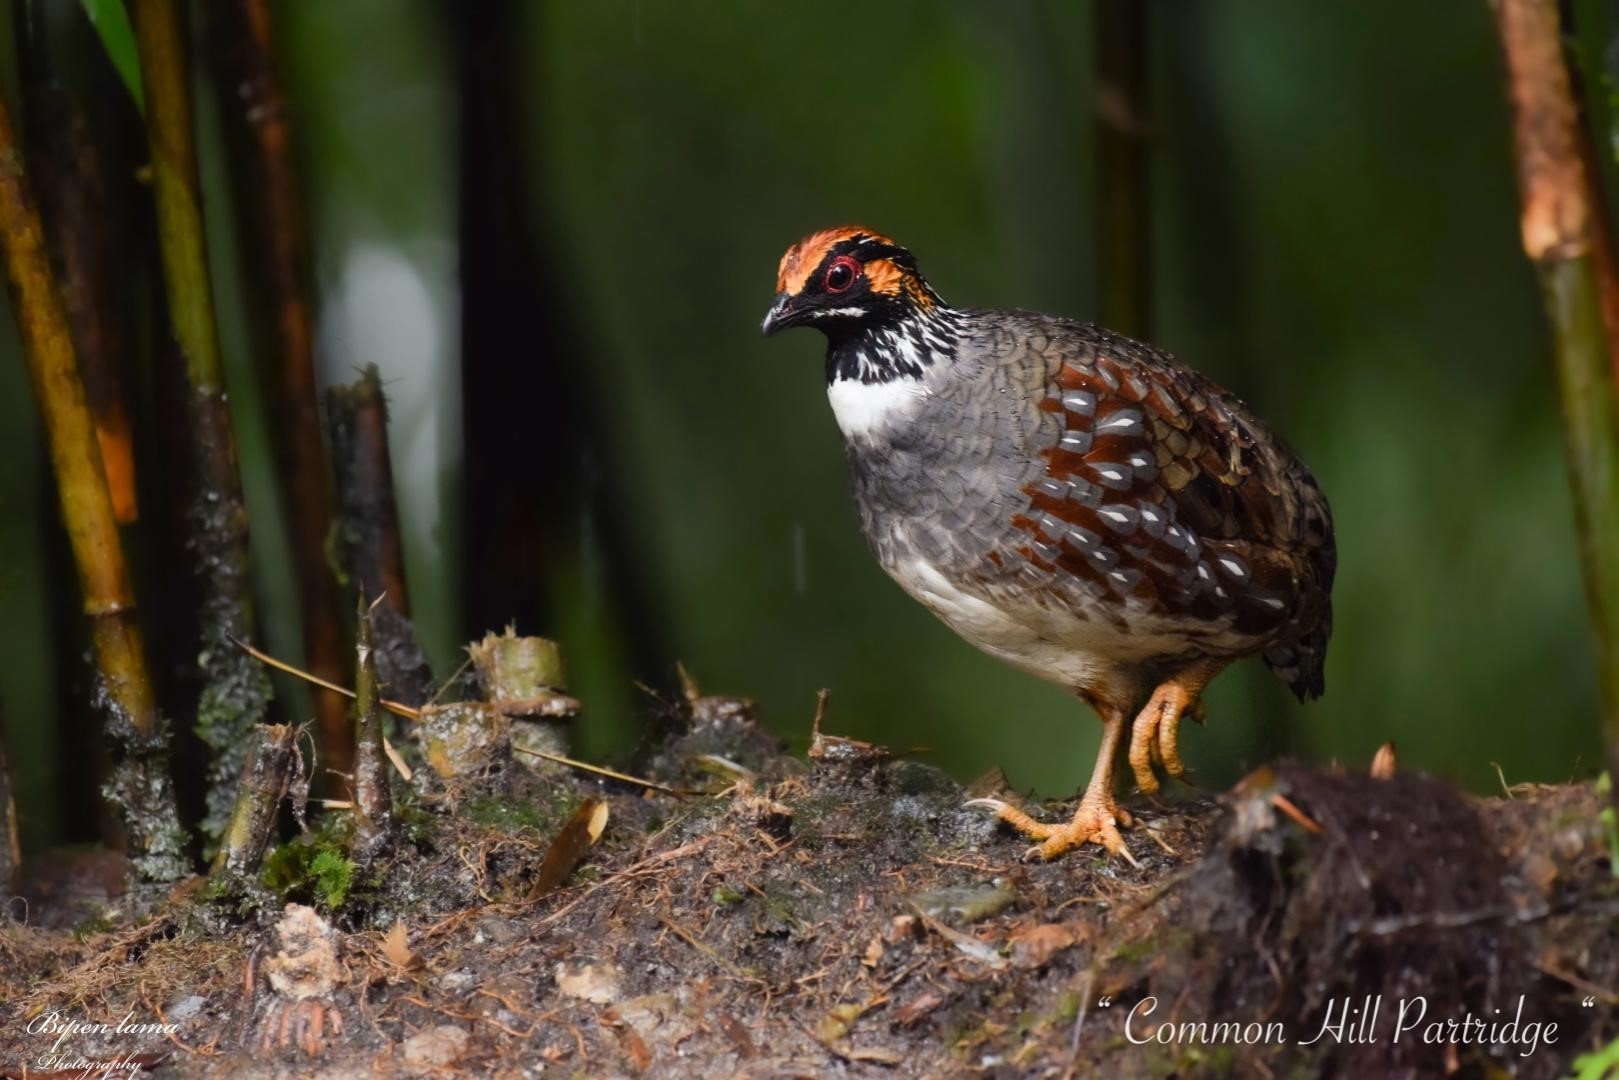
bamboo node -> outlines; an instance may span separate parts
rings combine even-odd
[[[1524,248],[1529,258],[1536,263],[1574,260],[1590,254],[1591,248],[1586,209],[1582,200],[1567,200],[1551,195],[1527,202],[1521,221]]]

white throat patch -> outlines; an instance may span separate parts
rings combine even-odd
[[[828,397],[838,424],[846,438],[868,438],[878,436],[910,419],[930,392],[923,380],[901,376],[886,382],[864,383],[857,379],[837,379],[828,386]]]

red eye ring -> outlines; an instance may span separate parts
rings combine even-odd
[[[850,288],[861,272],[861,265],[850,256],[839,256],[830,263],[823,277],[823,286],[828,293],[841,293]]]

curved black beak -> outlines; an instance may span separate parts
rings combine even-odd
[[[797,324],[799,320],[800,312],[792,303],[792,297],[785,293],[777,294],[771,307],[762,321],[761,328],[763,335],[768,336]]]

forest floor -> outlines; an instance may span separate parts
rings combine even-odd
[[[684,797],[568,773],[517,767],[413,801],[396,854],[351,881],[338,858],[320,862],[321,830],[278,852],[278,893],[222,901],[194,882],[137,918],[108,896],[95,922],[59,929],[68,901],[37,895],[0,930],[0,1076],[100,1075],[66,1070],[125,1062],[113,1075],[269,1077],[526,1076],[1559,1076],[1619,1035],[1619,900],[1601,794],[1592,785],[1524,788],[1483,800],[1404,772],[1385,779],[1278,763],[1213,800],[1184,790],[1167,801],[1130,800],[1137,824],[1124,833],[1139,866],[1088,848],[1051,863],[1021,863],[1025,842],[964,801],[963,789],[936,769],[842,740],[820,738],[810,761],[786,755],[739,700],[706,698],[683,704],[647,775],[672,787],[721,789]],[[534,896],[559,832],[588,797],[609,808],[602,838],[559,888]],[[1050,820],[1072,807],[1038,808]]]

